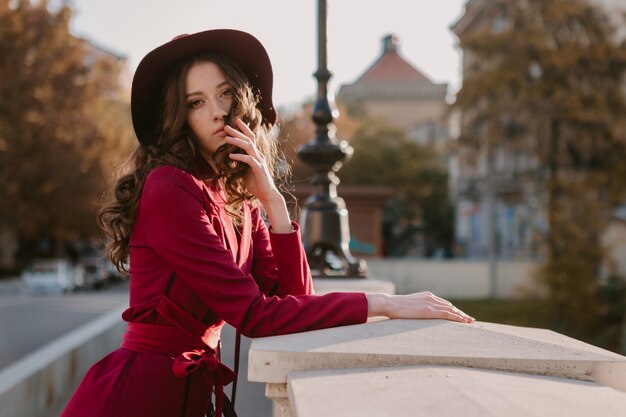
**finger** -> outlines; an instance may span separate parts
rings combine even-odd
[[[225,130],[233,134],[234,135],[249,141],[254,142],[255,138],[254,132],[250,129],[248,125],[244,123],[241,119],[237,118],[236,117],[235,122],[236,128],[232,126],[228,125],[225,126]]]
[[[248,142],[252,143],[253,139],[242,132],[229,125],[225,125],[224,129],[228,135],[242,139]]]
[[[461,316],[469,320],[475,321],[475,319],[459,309],[451,304],[447,304],[449,305],[441,305],[432,307],[434,310],[443,311],[449,312],[456,315]]]
[[[455,307],[452,303],[430,292],[427,291],[420,294],[427,298],[429,303],[433,304],[434,306],[438,308],[440,307],[444,309],[451,309],[455,311],[462,313],[460,314],[465,314],[460,310]]]
[[[454,307],[453,304],[448,301],[444,299],[438,298],[440,297],[433,296],[433,298],[429,301],[432,303],[437,305],[451,308]]]
[[[260,157],[258,151],[254,145],[249,139],[245,140],[240,138],[229,136],[225,136],[225,141],[230,144],[234,145],[242,149],[247,153],[252,156],[256,158]]]
[[[463,316],[470,319],[473,319],[473,317],[472,317],[466,313],[456,307],[452,305],[451,304],[448,308],[449,310],[454,312],[455,313]]]
[[[437,296],[434,296],[438,301],[446,305],[452,306],[453,304],[449,301],[445,299],[441,298]]]
[[[247,150],[252,150],[253,146],[252,141],[251,143],[249,139],[243,139],[238,137],[232,136],[228,136],[228,134],[225,138],[226,142],[234,145],[240,148]]]
[[[262,169],[262,164],[257,159],[252,157],[251,155],[245,154],[236,154],[232,153],[228,155],[230,156],[229,157],[234,160],[243,162],[250,166],[251,168],[256,169]]]
[[[448,301],[436,295],[429,291],[419,292],[418,294],[425,298],[433,300],[442,303],[440,304],[450,305],[452,304]]]
[[[255,138],[255,134],[254,133],[247,124],[243,122],[240,118],[236,118],[235,121],[236,124],[246,136],[252,140],[256,139]]]
[[[452,311],[465,317],[473,322],[475,321],[475,318],[474,318],[468,314],[458,308],[448,301],[444,299],[435,296],[435,299],[439,304],[440,305],[444,307],[444,309]]]
[[[472,322],[472,323],[476,321],[477,320],[473,317],[460,310],[457,309],[456,312],[468,320],[468,322]]]
[[[447,310],[435,310],[434,313],[437,318],[440,318],[454,321],[466,323],[473,322],[473,318],[453,311]]]
[[[447,300],[436,295],[431,293],[428,293],[433,299],[444,305],[451,306],[452,306],[452,303]]]

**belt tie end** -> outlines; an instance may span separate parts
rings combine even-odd
[[[217,360],[214,351],[200,350],[194,350],[192,351],[184,352],[175,359],[173,365],[173,373],[178,377],[186,377],[198,370],[201,369],[209,375],[211,382],[210,391],[214,391],[216,398],[216,415],[221,417],[222,407],[223,387],[231,382],[235,379],[236,375],[231,369]]]

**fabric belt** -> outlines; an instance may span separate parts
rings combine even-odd
[[[195,372],[203,372],[208,382],[210,395],[215,394],[215,413],[218,417],[222,415],[224,394],[223,388],[235,379],[236,375],[232,370],[219,361],[215,349],[200,343],[189,334],[175,327],[130,322],[123,338],[121,347],[133,351],[159,354],[175,358],[172,367],[173,374],[178,377],[188,377]]]

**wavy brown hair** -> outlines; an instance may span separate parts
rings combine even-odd
[[[234,118],[239,118],[247,124],[255,135],[255,143],[273,176],[278,179],[276,170],[280,153],[271,126],[263,122],[261,113],[257,107],[260,97],[240,68],[227,58],[217,54],[202,54],[181,62],[166,79],[163,87],[159,122],[147,144],[140,144],[118,172],[111,199],[98,213],[97,222],[106,237],[105,253],[120,272],[126,272],[126,264],[129,254],[129,242],[145,180],[152,169],[161,165],[172,165],[199,177],[195,168],[197,160],[200,156],[199,143],[187,123],[186,78],[190,68],[198,63],[212,62],[218,65],[233,88],[233,103],[225,123],[234,126]],[[247,164],[229,159],[228,154],[244,152],[234,145],[223,144],[213,155],[213,164],[216,168],[214,175],[200,179],[218,182],[226,192],[226,209],[236,226],[240,227],[243,221],[243,208],[246,203],[253,202],[254,198],[247,190],[244,183],[244,177],[250,168]]]

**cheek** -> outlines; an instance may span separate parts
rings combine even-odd
[[[195,116],[188,116],[187,118],[187,122],[191,129],[195,131],[197,127],[199,124],[199,117]]]

